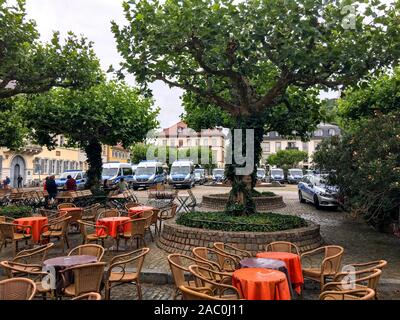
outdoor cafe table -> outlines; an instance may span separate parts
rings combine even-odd
[[[60,208],[59,210],[60,214],[60,216],[63,216],[71,212],[82,211],[82,208],[80,207],[68,207],[64,208]]]
[[[40,237],[41,233],[40,232],[43,226],[47,224],[48,224],[48,218],[46,217],[38,216],[40,217],[34,216],[36,217],[27,217],[15,219],[13,222],[15,224],[27,226],[31,226],[31,229],[24,229],[28,232],[32,232],[32,238],[33,242],[38,243],[40,242]]]
[[[130,231],[130,223],[128,223],[124,224],[126,222],[132,220],[128,217],[110,217],[106,218],[98,219],[96,223],[97,226],[106,226],[108,229],[108,235],[114,238],[116,238],[119,232],[121,231],[126,232]],[[104,229],[100,228],[96,228],[96,232],[97,236],[103,236],[106,234],[105,233]],[[124,230],[120,230],[123,224]]]
[[[304,281],[301,264],[300,257],[296,254],[285,252],[262,252],[256,254],[256,258],[260,258],[275,259],[280,260],[285,262],[290,278],[291,283],[297,293],[301,295],[301,289],[304,283]]]
[[[97,262],[97,257],[89,255],[72,255],[70,256],[62,256],[45,260],[43,263],[46,268],[51,272],[51,268],[54,268],[55,274],[55,282],[56,280],[55,287],[56,285],[55,291],[56,295],[60,295],[65,287],[66,287],[73,282],[73,273],[65,274],[65,278],[63,279],[60,273],[60,271],[66,268],[84,264],[93,263]]]
[[[136,206],[128,209],[128,216],[130,217],[134,216],[139,217],[139,215],[145,211],[151,211],[155,209],[154,207],[150,206]]]
[[[258,258],[245,258],[240,261],[240,267],[243,268],[263,268],[281,271],[282,272],[286,275],[289,284],[290,282],[291,284],[290,277],[290,276],[287,269],[286,264],[284,261],[274,259]],[[289,288],[292,298],[293,296],[292,288],[290,285]]]
[[[244,299],[249,300],[289,300],[291,299],[289,287],[286,275],[283,272],[276,270],[261,268],[242,268],[233,272],[232,281],[233,285],[238,289]]]

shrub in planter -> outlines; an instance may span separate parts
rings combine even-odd
[[[7,207],[0,208],[0,216],[5,216],[16,219],[18,218],[31,216],[32,214],[32,208],[28,206],[5,206]]]

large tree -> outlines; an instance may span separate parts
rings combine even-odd
[[[299,163],[307,159],[308,155],[307,152],[298,150],[281,150],[274,154],[270,155],[267,161],[269,165],[275,165],[286,170],[287,169],[297,167]]]
[[[233,0],[173,0],[162,2],[155,0],[124,1],[125,15],[129,24],[121,27],[114,22],[112,28],[118,43],[118,49],[124,59],[123,68],[135,75],[137,81],[145,88],[156,80],[161,80],[170,86],[182,88],[189,96],[189,109],[199,114],[199,110],[211,110],[215,113],[215,107],[231,118],[231,128],[254,128],[254,164],[258,163],[264,131],[273,128],[280,132],[289,130],[287,125],[280,127],[273,121],[287,119],[295,125],[290,129],[300,135],[315,125],[315,121],[301,121],[304,117],[299,110],[314,114],[319,111],[316,102],[316,89],[336,88],[356,83],[366,75],[398,62],[400,47],[399,8],[386,6],[374,0],[362,1],[366,9],[362,10],[350,1],[285,0],[280,1],[250,0],[237,3]],[[251,187],[255,185],[255,167],[251,177],[237,175],[235,169],[239,165],[234,162],[226,167],[227,177],[233,182],[227,209],[241,205],[245,214],[253,213],[255,209],[251,196]]]
[[[113,145],[121,143],[127,148],[133,143],[144,139],[149,131],[157,126],[156,117],[159,111],[153,109],[153,99],[142,97],[138,91],[122,83],[112,81],[97,85],[85,90],[76,90],[55,88],[46,93],[28,97],[20,100],[19,111],[27,121],[27,127],[33,129],[31,133],[32,139],[41,145],[45,145],[49,148],[55,147],[57,143],[55,136],[62,133],[67,139],[69,145],[78,147],[85,151],[89,165],[87,187],[97,187],[101,181],[102,159],[102,144]]]

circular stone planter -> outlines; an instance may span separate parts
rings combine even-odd
[[[175,219],[164,222],[162,233],[157,242],[157,246],[170,253],[180,253],[190,255],[194,247],[212,247],[214,242],[222,242],[234,245],[241,249],[249,250],[254,254],[258,252],[265,251],[265,245],[274,241],[288,241],[297,244],[302,252],[314,249],[322,245],[323,240],[320,234],[320,226],[312,222],[307,220],[307,226],[300,228],[274,232],[240,232],[212,230],[195,228],[188,227],[176,224]]]
[[[274,209],[282,208],[286,206],[283,201],[283,197],[277,195],[269,197],[264,196],[258,197],[253,197],[256,206],[256,210],[261,212],[264,211],[270,211]],[[202,201],[201,208],[211,209],[214,211],[223,211],[228,200],[228,194],[212,194],[210,195],[203,195]]]

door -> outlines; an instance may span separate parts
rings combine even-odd
[[[25,178],[25,160],[20,156],[15,156],[13,160],[11,161],[10,170],[11,187],[17,188],[18,184],[17,177],[18,179],[18,175],[21,175],[23,179],[22,184],[26,183]]]

